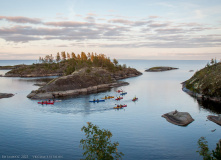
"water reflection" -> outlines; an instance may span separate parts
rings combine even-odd
[[[213,113],[217,114],[221,114],[221,110],[220,106],[221,104],[219,103],[218,103],[211,101],[204,101],[200,99],[197,99],[197,98],[190,95],[186,93],[187,95],[191,97],[194,101],[198,103],[198,107],[200,107],[197,109],[201,110],[202,109],[207,111],[213,114]]]
[[[211,101],[207,101],[197,100],[198,103],[201,108],[202,106],[202,108],[207,110],[212,113],[221,114],[221,106],[220,108],[221,104],[220,103],[216,103]]]

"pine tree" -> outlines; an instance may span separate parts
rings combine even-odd
[[[66,55],[64,50],[62,53],[61,51],[62,60],[66,60]]]
[[[94,55],[92,51],[91,58],[92,63],[94,59]]]
[[[79,54],[77,56],[78,61],[79,60],[81,59],[81,58]]]
[[[87,60],[87,57],[85,53],[83,52],[81,52],[81,60],[85,60],[83,61]]]
[[[53,58],[52,53],[49,57],[49,63],[53,63],[54,61],[54,56]]]
[[[71,56],[72,54],[72,58],[76,59],[77,58],[74,52],[72,52]]]
[[[57,52],[56,61],[59,62],[60,62],[61,58],[59,52]]]
[[[70,59],[70,55],[71,54],[67,53],[67,59]]]
[[[113,62],[115,65],[116,67],[118,63],[118,62],[114,57]]]

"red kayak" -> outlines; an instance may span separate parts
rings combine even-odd
[[[123,90],[118,90],[115,92],[119,93],[124,91]]]
[[[113,108],[116,109],[122,109],[123,107],[127,107],[127,105],[116,105],[118,106]]]
[[[53,105],[55,103],[53,102],[43,101],[45,102],[38,102],[38,104],[48,104]]]
[[[122,97],[120,97],[114,100],[120,100],[124,98]]]
[[[139,98],[135,98],[131,101],[137,101],[138,99]]]

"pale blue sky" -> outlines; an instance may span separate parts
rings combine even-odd
[[[217,0],[133,0],[115,0],[111,1],[97,0],[36,0],[0,0],[0,59],[38,59],[39,56],[43,56],[47,54],[55,54],[62,51],[80,53],[81,51],[103,53],[112,58],[131,59],[209,59],[214,58],[221,59],[221,1]]]

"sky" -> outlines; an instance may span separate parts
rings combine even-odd
[[[43,57],[49,54],[55,55],[59,52],[65,51],[70,53],[73,52],[77,54],[81,53],[82,51],[86,53],[91,52],[104,54],[111,58],[124,59],[170,60],[209,60],[212,58],[221,59],[221,0],[113,0],[109,1],[103,0],[0,0],[0,60],[37,60],[39,56]]]

